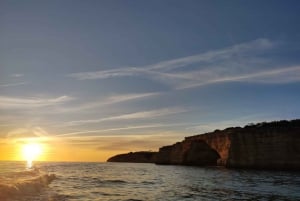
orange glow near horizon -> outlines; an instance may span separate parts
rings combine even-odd
[[[69,145],[63,141],[46,141],[35,139],[21,139],[20,141],[16,140],[12,140],[1,142],[0,151],[0,161],[27,161],[27,167],[31,167],[33,161],[48,161],[69,162],[73,161],[84,162],[104,162],[110,157],[117,154],[123,153],[123,151],[115,150],[98,150],[90,147]]]
[[[153,147],[149,146],[140,145],[136,143],[130,144],[131,141],[135,142],[136,138],[135,137],[129,138],[130,137],[123,138],[107,137],[91,139],[92,138],[59,138],[44,136],[40,137],[31,137],[27,138],[21,137],[20,138],[0,139],[0,161],[27,161],[28,167],[32,167],[32,163],[40,161],[59,162],[105,162],[109,158],[115,155],[125,153],[144,150],[155,150],[155,147],[159,147],[163,144],[172,143],[167,141],[160,144],[153,144]],[[119,146],[120,142],[124,142],[125,147]],[[90,141],[92,142],[90,146]]]
[[[38,161],[61,162],[105,162],[109,158],[115,155],[123,153],[127,153],[131,151],[139,151],[143,149],[138,149],[133,146],[126,149],[98,149],[94,147],[89,146],[85,146],[71,145],[64,141],[56,141],[52,139],[48,141],[28,139],[22,139],[19,141],[14,140],[2,142],[0,147],[0,161],[27,161],[27,167],[31,166],[30,164]]]

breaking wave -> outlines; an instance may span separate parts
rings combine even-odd
[[[0,201],[23,200],[20,198],[23,198],[27,196],[31,196],[41,192],[44,188],[48,186],[56,177],[54,174],[50,174],[43,172],[36,168],[35,169],[17,172],[10,172],[0,175]]]

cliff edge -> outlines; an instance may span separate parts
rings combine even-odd
[[[163,164],[196,165],[215,165],[224,166],[230,168],[243,168],[285,170],[300,170],[300,120],[294,120],[290,121],[281,121],[248,125],[243,128],[240,127],[228,128],[224,130],[217,130],[213,132],[204,134],[187,137],[181,142],[160,148],[156,158],[156,164]]]
[[[208,166],[224,166],[228,168],[244,168],[261,169],[284,170],[300,170],[300,119],[288,121],[278,121],[266,123],[251,124],[244,127],[234,127],[203,134],[187,137],[182,142],[178,142],[172,145],[161,147],[158,153],[153,153],[153,155],[145,157],[145,152],[138,152],[118,155],[109,159],[108,161],[121,162],[153,162],[157,164]]]

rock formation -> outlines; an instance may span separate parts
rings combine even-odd
[[[213,132],[204,134],[187,137],[182,141],[172,145],[161,147],[158,153],[148,161],[153,161],[157,164],[191,165],[204,166],[218,165],[230,168],[250,168],[257,169],[300,170],[300,120],[293,120],[291,121],[279,121],[267,123],[261,123],[253,125],[248,125],[243,128],[239,127],[229,128],[221,131],[217,130]],[[122,160],[126,159],[126,162],[137,162],[140,158],[143,162],[144,159],[140,157],[135,157],[135,160],[128,160],[131,156],[128,153],[127,159],[120,155],[118,160]]]
[[[184,141],[180,143],[177,143],[173,145],[160,148],[159,152],[156,157],[156,161],[154,161],[158,164],[166,164],[189,165],[217,165],[217,159],[220,158],[219,154],[213,149],[205,142],[202,140],[194,140],[190,141]]]
[[[155,161],[155,157],[157,152],[150,152],[143,151],[139,152],[130,152],[126,154],[120,154],[112,157],[107,160],[107,162],[127,162],[144,163],[154,163]]]

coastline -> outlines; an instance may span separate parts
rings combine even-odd
[[[180,165],[203,166],[223,166],[227,168],[233,168],[265,170],[300,170],[300,149],[298,145],[300,144],[300,119],[286,121],[285,120],[265,123],[251,124],[244,127],[233,127],[222,130],[216,130],[212,132],[193,136],[185,137],[185,139],[172,145],[161,147],[157,153],[152,152],[153,156],[148,162],[152,162],[156,164],[167,165]],[[131,152],[126,154],[120,154],[112,157],[107,160],[109,162],[146,162],[139,155],[146,152]]]

